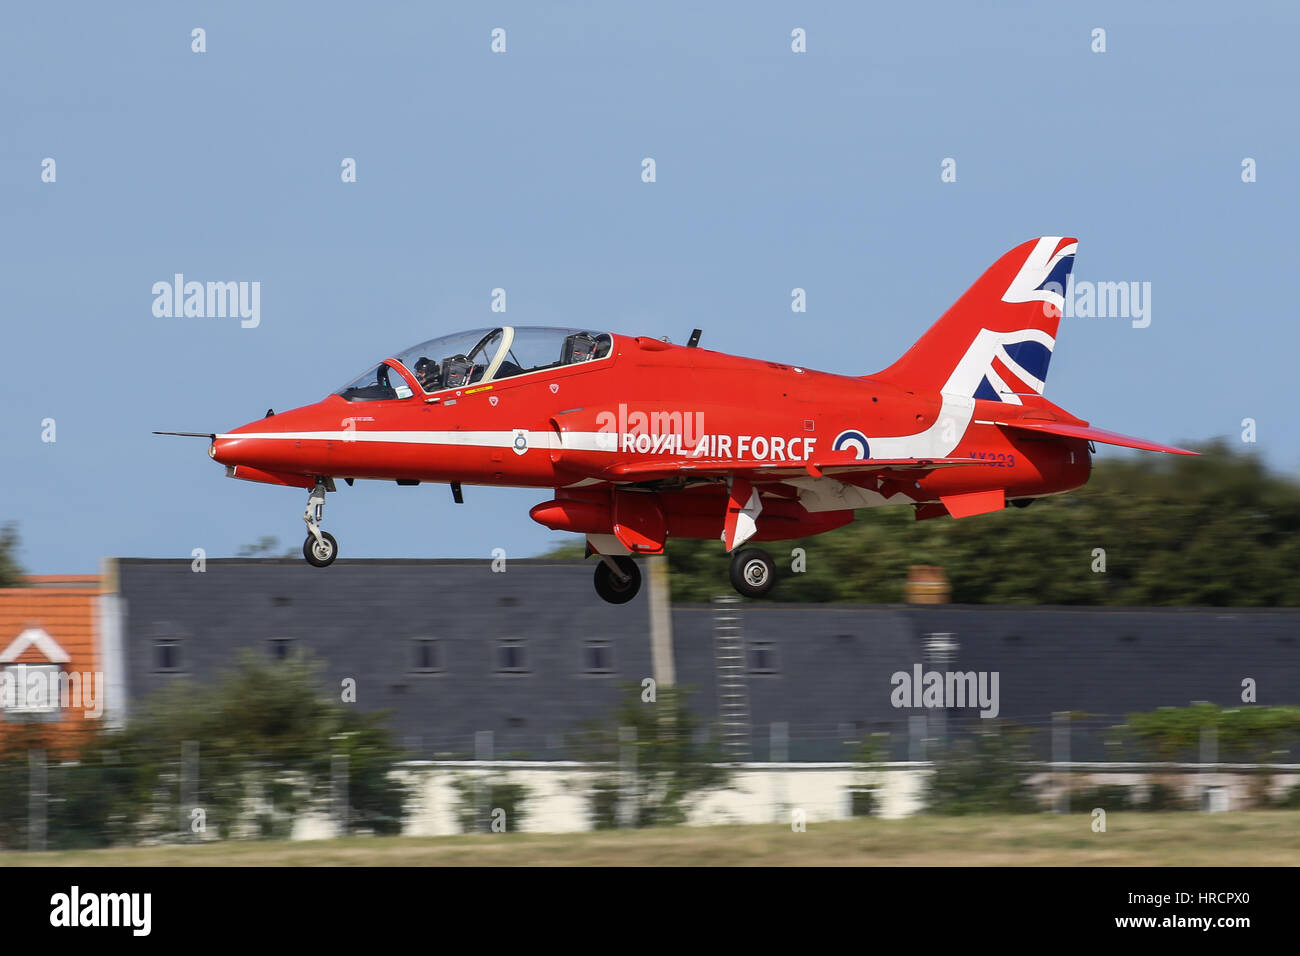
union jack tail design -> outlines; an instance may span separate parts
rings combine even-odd
[[[1042,394],[1064,302],[1064,292],[1078,244],[1075,238],[1044,237],[1024,243],[1003,256],[893,365],[872,377],[916,391],[939,391],[956,396],[1021,404],[1023,394]]]

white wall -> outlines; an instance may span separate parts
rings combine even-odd
[[[895,819],[921,811],[930,764],[921,762],[895,762],[868,771],[851,763],[795,764],[752,763],[732,765],[731,789],[711,791],[696,800],[688,817],[688,825],[792,822],[794,811],[801,810],[806,824],[849,818],[852,789],[874,788],[877,816]],[[402,772],[414,788],[408,803],[404,835],[451,835],[461,832],[455,815],[459,796],[452,782],[458,777],[503,779],[528,787],[526,814],[519,829],[526,832],[571,832],[591,829],[586,791],[594,777],[616,774],[616,768],[595,769],[578,762],[478,761],[445,762],[421,761],[402,764]],[[1246,765],[1223,765],[1215,774],[1201,773],[1195,765],[1124,765],[1070,764],[1067,784],[1076,792],[1107,784],[1144,788],[1155,781],[1173,783],[1185,799],[1195,802],[1206,785],[1226,788],[1230,810],[1252,807],[1262,781],[1257,768]],[[301,816],[294,828],[293,839],[325,839],[335,835],[334,823],[323,812]],[[1299,767],[1275,764],[1269,779],[1270,791],[1276,796],[1300,782]],[[1034,775],[1030,780],[1042,801],[1050,806],[1057,778],[1047,771]]]
[[[849,818],[851,789],[864,787],[875,788],[879,816],[901,817],[918,811],[929,765],[905,763],[886,765],[886,769],[867,772],[851,764],[752,764],[732,765],[731,789],[708,792],[696,801],[687,821],[690,826],[741,823],[790,822],[795,809],[803,810],[806,823]],[[455,816],[459,795],[452,782],[458,777],[504,778],[529,788],[526,814],[519,829],[525,832],[570,832],[591,829],[587,791],[593,777],[615,774],[614,768],[597,770],[576,762],[470,761],[462,762],[411,762],[402,767],[414,790],[408,804],[404,835],[449,835],[461,832]],[[333,836],[336,828],[326,815],[317,813],[303,816],[294,827],[294,839],[323,839]]]

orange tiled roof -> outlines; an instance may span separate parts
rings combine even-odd
[[[98,658],[96,635],[96,603],[99,591],[85,588],[34,587],[30,588],[0,588],[0,654],[28,628],[44,629],[71,658],[78,668],[95,668]],[[30,647],[20,655],[18,663],[38,663],[44,660],[36,648]]]

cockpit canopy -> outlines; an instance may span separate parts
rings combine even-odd
[[[498,327],[472,330],[430,340],[396,355],[392,360],[406,369],[426,394],[602,359],[611,354],[612,338],[609,334],[575,329],[536,327]],[[381,363],[334,393],[349,401],[361,401],[409,398],[414,393],[402,376],[387,363]]]

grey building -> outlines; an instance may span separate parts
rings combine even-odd
[[[511,560],[505,573],[492,572],[490,561],[341,560],[326,571],[279,559],[209,560],[201,574],[186,560],[116,559],[107,564],[106,626],[115,636],[128,706],[183,674],[204,681],[232,664],[241,648],[279,657],[304,648],[323,661],[328,683],[356,680],[358,707],[389,710],[398,736],[419,756],[475,754],[476,733],[491,730],[495,756],[567,757],[566,737],[589,721],[609,725],[628,685],[653,676],[648,593],[623,606],[608,605],[593,594],[589,561]],[[865,734],[888,731],[894,757],[914,755],[919,716],[929,738],[979,725],[978,707],[900,707],[894,675],[926,670],[997,673],[997,715],[1045,733],[1053,712],[1087,712],[1098,730],[1130,713],[1203,700],[1226,706],[1241,704],[1242,681],[1253,679],[1261,704],[1300,704],[1299,610],[1143,609],[934,606],[862,606],[731,603],[672,607],[672,645],[677,684],[693,689],[692,705],[708,727],[720,723],[739,750],[755,758],[843,759]],[[1101,733],[1082,736],[1072,755],[1078,760],[1102,755]]]

